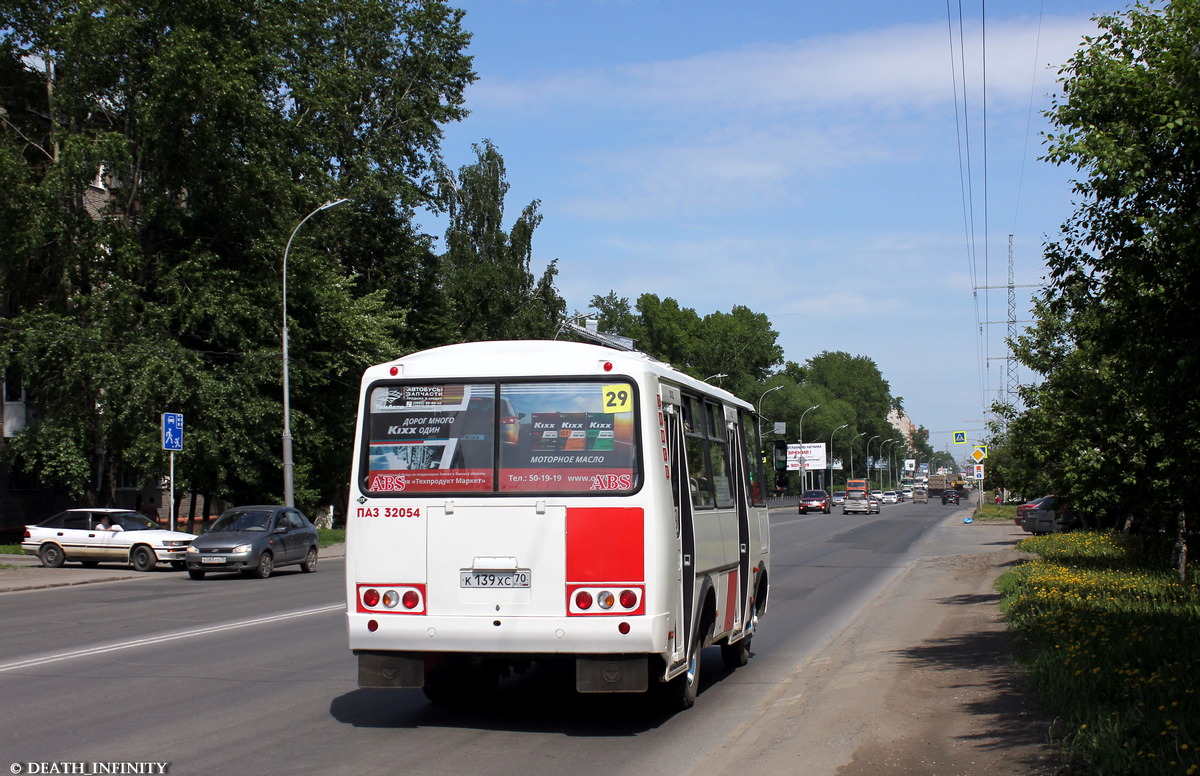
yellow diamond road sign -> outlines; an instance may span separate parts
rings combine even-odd
[[[986,446],[975,446],[971,456],[977,463],[981,463],[987,456]]]

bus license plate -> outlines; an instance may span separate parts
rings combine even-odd
[[[511,569],[490,571],[460,570],[460,588],[498,588],[502,589],[529,588],[531,584],[531,571],[527,569]]]

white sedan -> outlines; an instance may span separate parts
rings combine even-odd
[[[884,492],[882,495],[882,503],[892,503],[894,504],[899,502],[900,498],[899,494],[896,491],[890,490]]]
[[[129,563],[138,571],[152,571],[159,562],[166,562],[176,569],[185,569],[185,552],[196,535],[163,529],[145,515],[128,510],[104,508],[83,508],[64,511],[36,525],[26,525],[21,549],[28,554],[37,554],[44,567],[59,568],[67,561],[77,561],[86,566],[93,566],[101,562]]]

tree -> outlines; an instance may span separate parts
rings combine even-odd
[[[456,177],[444,169],[442,182],[450,208],[450,224],[446,235],[447,251],[444,257],[443,286],[450,313],[450,324],[456,341],[553,338],[566,306],[554,287],[557,260],[552,261],[537,280],[531,272],[533,234],[541,220],[536,200],[525,207],[509,233],[503,227],[505,199],[509,189],[503,158],[489,139],[475,145],[476,163],[462,167]]]
[[[591,309],[596,311],[598,328],[602,332],[632,338],[638,333],[638,322],[629,299],[617,295],[615,291],[610,291],[606,296],[594,295],[591,300]]]
[[[284,244],[300,219],[322,201],[349,194],[356,204],[307,224],[289,255],[289,319],[298,502],[309,505],[345,480],[358,376],[363,367],[428,334],[411,324],[411,301],[389,292],[429,273],[428,242],[410,229],[413,208],[436,202],[435,170],[442,124],[463,117],[463,89],[473,80],[460,13],[436,2],[325,0],[307,3],[112,3],[81,5],[0,2],[0,209],[0,274],[18,312],[4,322],[2,362],[22,374],[44,419],[14,440],[9,450],[18,464],[38,472],[45,485],[60,485],[96,501],[112,501],[114,471],[162,473],[165,461],[158,447],[158,412],[170,408],[188,416],[188,442],[177,468],[183,485],[235,500],[278,494],[280,405],[280,265]],[[375,229],[338,231],[339,221],[369,220]]]
[[[806,377],[808,382],[845,401],[851,406],[858,431],[868,431],[868,435],[889,433],[892,429],[886,419],[893,404],[888,385],[873,360],[865,356],[854,356],[842,351],[833,352],[825,351],[809,359]]]
[[[1051,280],[1036,311],[1037,326],[1018,342],[1020,359],[1045,376],[1042,383],[1021,392],[1028,410],[1013,421],[1008,433],[1015,450],[1032,448],[1019,464],[1031,469],[1040,461],[1062,467],[1058,483],[1086,508],[1099,509],[1105,504],[1138,511],[1151,527],[1175,526],[1182,545],[1190,499],[1189,489],[1177,486],[1191,476],[1200,410],[1195,390],[1200,373],[1200,310],[1192,301],[1200,288],[1200,266],[1195,260],[1200,243],[1200,70],[1196,66],[1195,35],[1200,26],[1200,7],[1193,3],[1137,5],[1123,14],[1097,17],[1098,30],[1061,70],[1063,91],[1048,113],[1055,132],[1047,136],[1047,160],[1078,167],[1076,210],[1045,250]]]

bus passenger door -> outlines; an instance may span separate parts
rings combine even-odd
[[[669,458],[671,469],[671,492],[676,514],[681,578],[679,618],[677,624],[676,652],[682,647],[683,654],[688,655],[694,639],[698,637],[694,623],[695,583],[696,578],[695,565],[696,551],[691,496],[684,444],[682,419],[677,406],[668,406],[665,418]]]
[[[738,594],[738,625],[735,630],[740,632],[745,625],[745,614],[751,573],[750,532],[750,504],[748,460],[743,431],[739,422],[735,419],[729,435],[731,447],[730,455],[731,475],[735,484],[735,504],[737,512],[738,546],[739,557],[738,562],[739,589]]]

